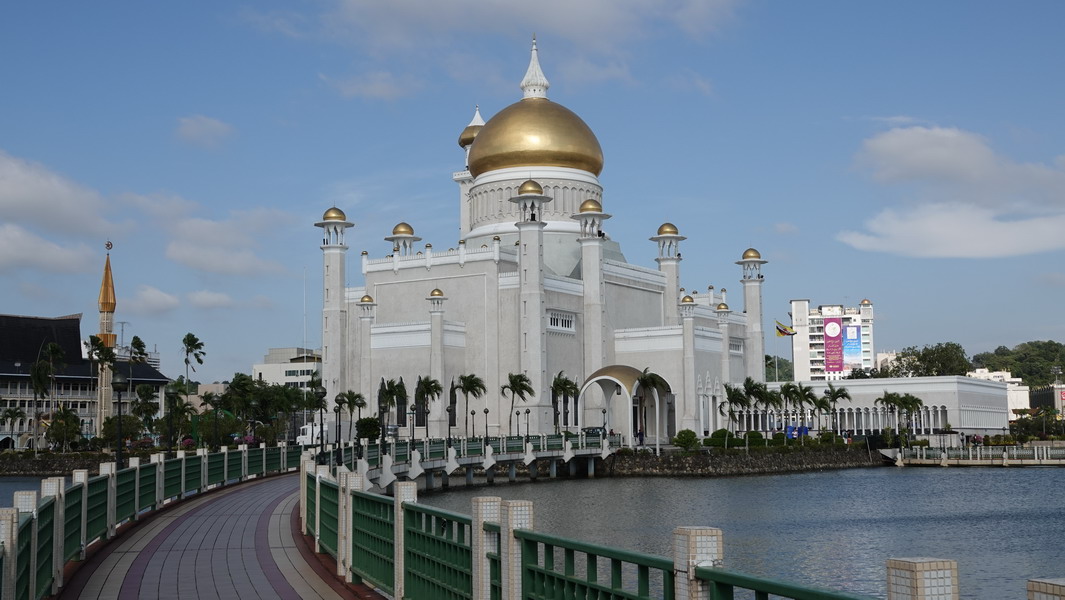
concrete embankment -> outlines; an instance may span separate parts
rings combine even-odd
[[[115,460],[112,455],[100,453],[63,453],[41,452],[35,457],[33,451],[7,451],[0,454],[0,476],[69,476],[74,469],[86,469],[92,474],[98,473],[100,463]]]
[[[753,452],[749,455],[740,453],[683,455],[678,453],[666,454],[660,457],[646,454],[616,454],[608,457],[596,471],[610,476],[656,476],[683,477],[732,476],[811,471],[834,469],[883,466],[883,462],[878,452],[866,452],[865,448],[857,449],[820,449],[813,451],[798,450],[784,453]]]

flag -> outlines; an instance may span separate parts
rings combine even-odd
[[[776,333],[777,337],[789,337],[795,335],[796,331],[791,327],[783,324],[779,321],[776,321]]]

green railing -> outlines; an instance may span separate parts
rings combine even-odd
[[[385,590],[390,594],[394,591],[395,578],[394,569],[395,546],[394,541],[394,506],[391,499],[376,494],[353,492],[351,496],[351,519],[353,536],[351,534],[351,570],[355,576]]]
[[[470,598],[473,585],[471,535],[472,519],[468,516],[414,503],[404,503],[405,595],[414,598],[429,598],[445,600]]]
[[[312,536],[316,536],[317,530],[316,509],[318,480],[316,475],[309,470],[306,475],[306,521],[304,531],[305,535]]]
[[[711,567],[695,567],[695,578],[710,583],[712,599],[733,600],[736,590],[753,591],[758,600],[767,599],[772,595],[773,597],[794,600],[874,600],[868,597],[800,586]]]
[[[2,509],[3,520],[11,519],[12,544],[0,546],[0,591],[10,585],[16,600],[37,600],[55,593],[62,564],[82,558],[86,546],[115,534],[118,525],[158,508],[169,500],[204,491],[203,476],[206,469],[210,486],[225,484],[222,480],[241,481],[249,477],[288,470],[300,464],[300,451],[298,447],[268,449],[259,447],[223,453],[193,455],[166,460],[159,453],[151,462],[139,464],[132,458],[130,467],[114,472],[114,462],[101,465],[102,474],[90,478],[85,471],[75,471],[75,483],[64,488],[62,478],[52,478],[42,483],[42,491],[48,494],[38,499],[32,511]],[[325,544],[335,553],[338,536],[336,529],[339,497],[335,483],[322,481]],[[224,476],[222,470],[228,465],[234,469]],[[19,503],[17,493],[15,505],[24,506],[25,502]],[[14,581],[5,581],[5,577],[13,577]]]
[[[319,545],[326,553],[335,558],[337,556],[338,542],[339,502],[339,491],[336,483],[324,479],[320,481],[319,498],[320,506],[318,510],[320,517],[318,531]]]

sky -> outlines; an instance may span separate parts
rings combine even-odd
[[[1065,35],[1065,4],[1048,0],[1017,3],[956,0],[878,3],[715,0],[371,1],[327,0],[203,2],[7,2],[0,6],[0,297],[0,313],[51,317],[83,312],[82,336],[98,332],[97,300],[108,239],[125,342],[137,335],[162,355],[162,371],[173,378],[185,372],[181,339],[190,331],[204,342],[205,358],[192,378],[210,383],[247,371],[272,347],[321,345],[321,231],[312,225],[335,204],[357,225],[349,233],[349,285],[361,286],[358,252],[386,256],[391,226],[404,220],[437,249],[457,246],[459,196],[451,175],[465,163],[456,139],[479,105],[486,119],[518,99],[534,33],[551,97],[584,118],[603,146],[606,229],[633,263],[655,268],[656,245],[648,240],[663,221],[675,222],[684,236],[680,282],[688,289],[731,288],[739,305],[739,257],[751,246],[763,255],[765,329],[772,335],[774,319],[787,323],[790,299],[809,299],[813,305],[874,303],[876,351],[957,341],[970,355],[1031,340],[1065,340],[1061,307],[1065,298]],[[767,353],[791,356],[783,340],[767,337]]]

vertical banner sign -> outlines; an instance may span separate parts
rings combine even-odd
[[[841,318],[825,318],[823,322],[824,332],[825,372],[841,372],[843,369],[843,335],[841,322]]]
[[[861,325],[848,325],[843,328],[843,338],[842,342],[844,367],[846,370],[855,371],[862,369],[861,335]]]

